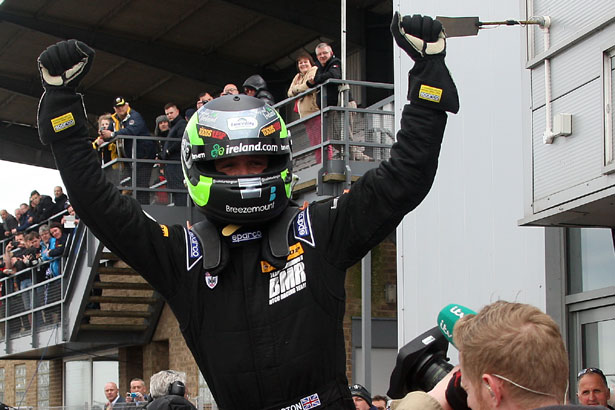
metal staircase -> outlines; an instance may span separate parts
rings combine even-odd
[[[162,297],[135,271],[114,255],[105,250],[104,246],[84,226],[80,226],[74,233],[68,255],[62,259],[62,274],[58,277],[34,284],[31,289],[4,295],[0,298],[2,315],[0,326],[4,331],[0,344],[1,357],[8,359],[40,357],[43,353],[49,358],[65,356],[77,351],[146,344],[151,338],[164,304]],[[31,309],[25,309],[21,295],[28,291],[33,301]],[[58,296],[46,293],[45,299],[41,297],[44,289],[57,289]],[[36,277],[35,272],[21,272],[20,274]],[[24,328],[23,324],[29,321],[31,326]],[[8,279],[2,279],[6,285]]]
[[[156,321],[157,306],[160,302],[160,298],[153,289],[139,274],[110,252],[103,252],[101,256],[102,261],[96,273],[90,294],[87,298],[86,308],[79,326],[81,331],[108,331],[125,332],[146,331],[152,322]]]

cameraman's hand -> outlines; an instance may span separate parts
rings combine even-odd
[[[455,373],[459,368],[457,365],[453,370],[446,375],[442,380],[438,382],[434,388],[426,393],[428,394],[438,401],[444,410],[454,410],[449,403],[446,396],[446,391],[450,381]]]
[[[395,12],[391,24],[391,32],[398,46],[404,50],[414,61],[421,59],[427,56],[440,54],[444,56],[446,46],[445,35],[441,24],[438,20],[434,20],[428,16],[423,16],[416,14],[412,16],[407,16],[401,17],[399,12]]]
[[[47,48],[38,58],[38,64],[43,86],[46,90],[50,87],[69,87],[76,88],[82,79],[87,73],[91,67],[95,53],[96,52],[84,43],[76,40],[69,40],[59,42]]]

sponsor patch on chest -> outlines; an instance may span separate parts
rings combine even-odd
[[[306,288],[306,277],[303,250],[301,243],[296,243],[290,247],[290,253],[286,264],[283,269],[277,270],[266,262],[261,262],[262,271],[269,274],[269,306],[287,298]]]
[[[190,230],[186,230],[186,268],[188,271],[194,267],[196,263],[202,259],[202,254],[201,247],[199,241],[194,233]]]

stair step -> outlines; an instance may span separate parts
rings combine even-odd
[[[101,257],[101,259],[112,260],[116,261],[121,260],[118,256],[111,252],[102,252]]]
[[[107,310],[89,309],[84,312],[84,316],[95,317],[119,317],[142,318],[148,318],[151,316],[151,312],[147,311],[135,311],[113,310]]]
[[[123,275],[139,275],[134,269],[130,268],[126,268],[106,267],[99,267],[98,269],[98,273],[101,274]]]
[[[89,300],[90,302],[105,303],[130,304],[154,304],[159,302],[159,299],[155,297],[145,297],[123,296],[90,296]]]
[[[120,331],[124,332],[131,331],[138,331],[142,332],[148,329],[148,325],[144,325],[124,324],[126,325],[118,324],[113,325],[109,324],[92,324],[86,323],[88,324],[81,324],[80,327],[81,330],[109,331]]]
[[[151,286],[147,283],[139,282],[94,282],[93,287],[99,289],[115,289],[136,290],[153,290]]]

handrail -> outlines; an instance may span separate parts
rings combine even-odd
[[[69,289],[72,283],[78,259],[81,253],[81,248],[84,243],[85,236],[87,232],[85,224],[79,223],[69,238],[70,242],[67,253],[66,251],[63,256],[62,267],[61,272],[65,279],[64,278],[62,293],[62,300],[64,300],[68,289]]]
[[[295,172],[302,178],[314,179],[314,170],[322,170],[315,179],[319,185],[321,176],[330,173],[346,174],[346,184],[350,185],[351,175],[360,175],[368,169],[369,165],[358,165],[359,161],[366,163],[388,158],[388,151],[394,141],[394,111],[392,107],[394,103],[393,84],[350,80],[330,79],[322,84],[279,102],[273,106],[287,118],[286,125],[293,140],[293,157],[295,164]],[[327,86],[331,84],[367,88],[378,88],[386,91],[387,96],[365,108],[359,107],[348,103],[349,87],[338,87],[338,93],[342,93],[343,104],[339,105],[327,105]],[[316,92],[320,92],[319,96],[321,109],[310,114],[296,119],[290,110],[299,99]]]
[[[60,216],[68,213],[69,212],[65,209],[51,216],[43,221],[37,223],[29,226],[25,231],[19,232],[25,234],[33,231],[43,225],[49,225],[50,222]],[[13,239],[14,235],[12,235],[7,238],[0,240],[0,249],[2,254],[4,254],[5,247],[7,243]]]

